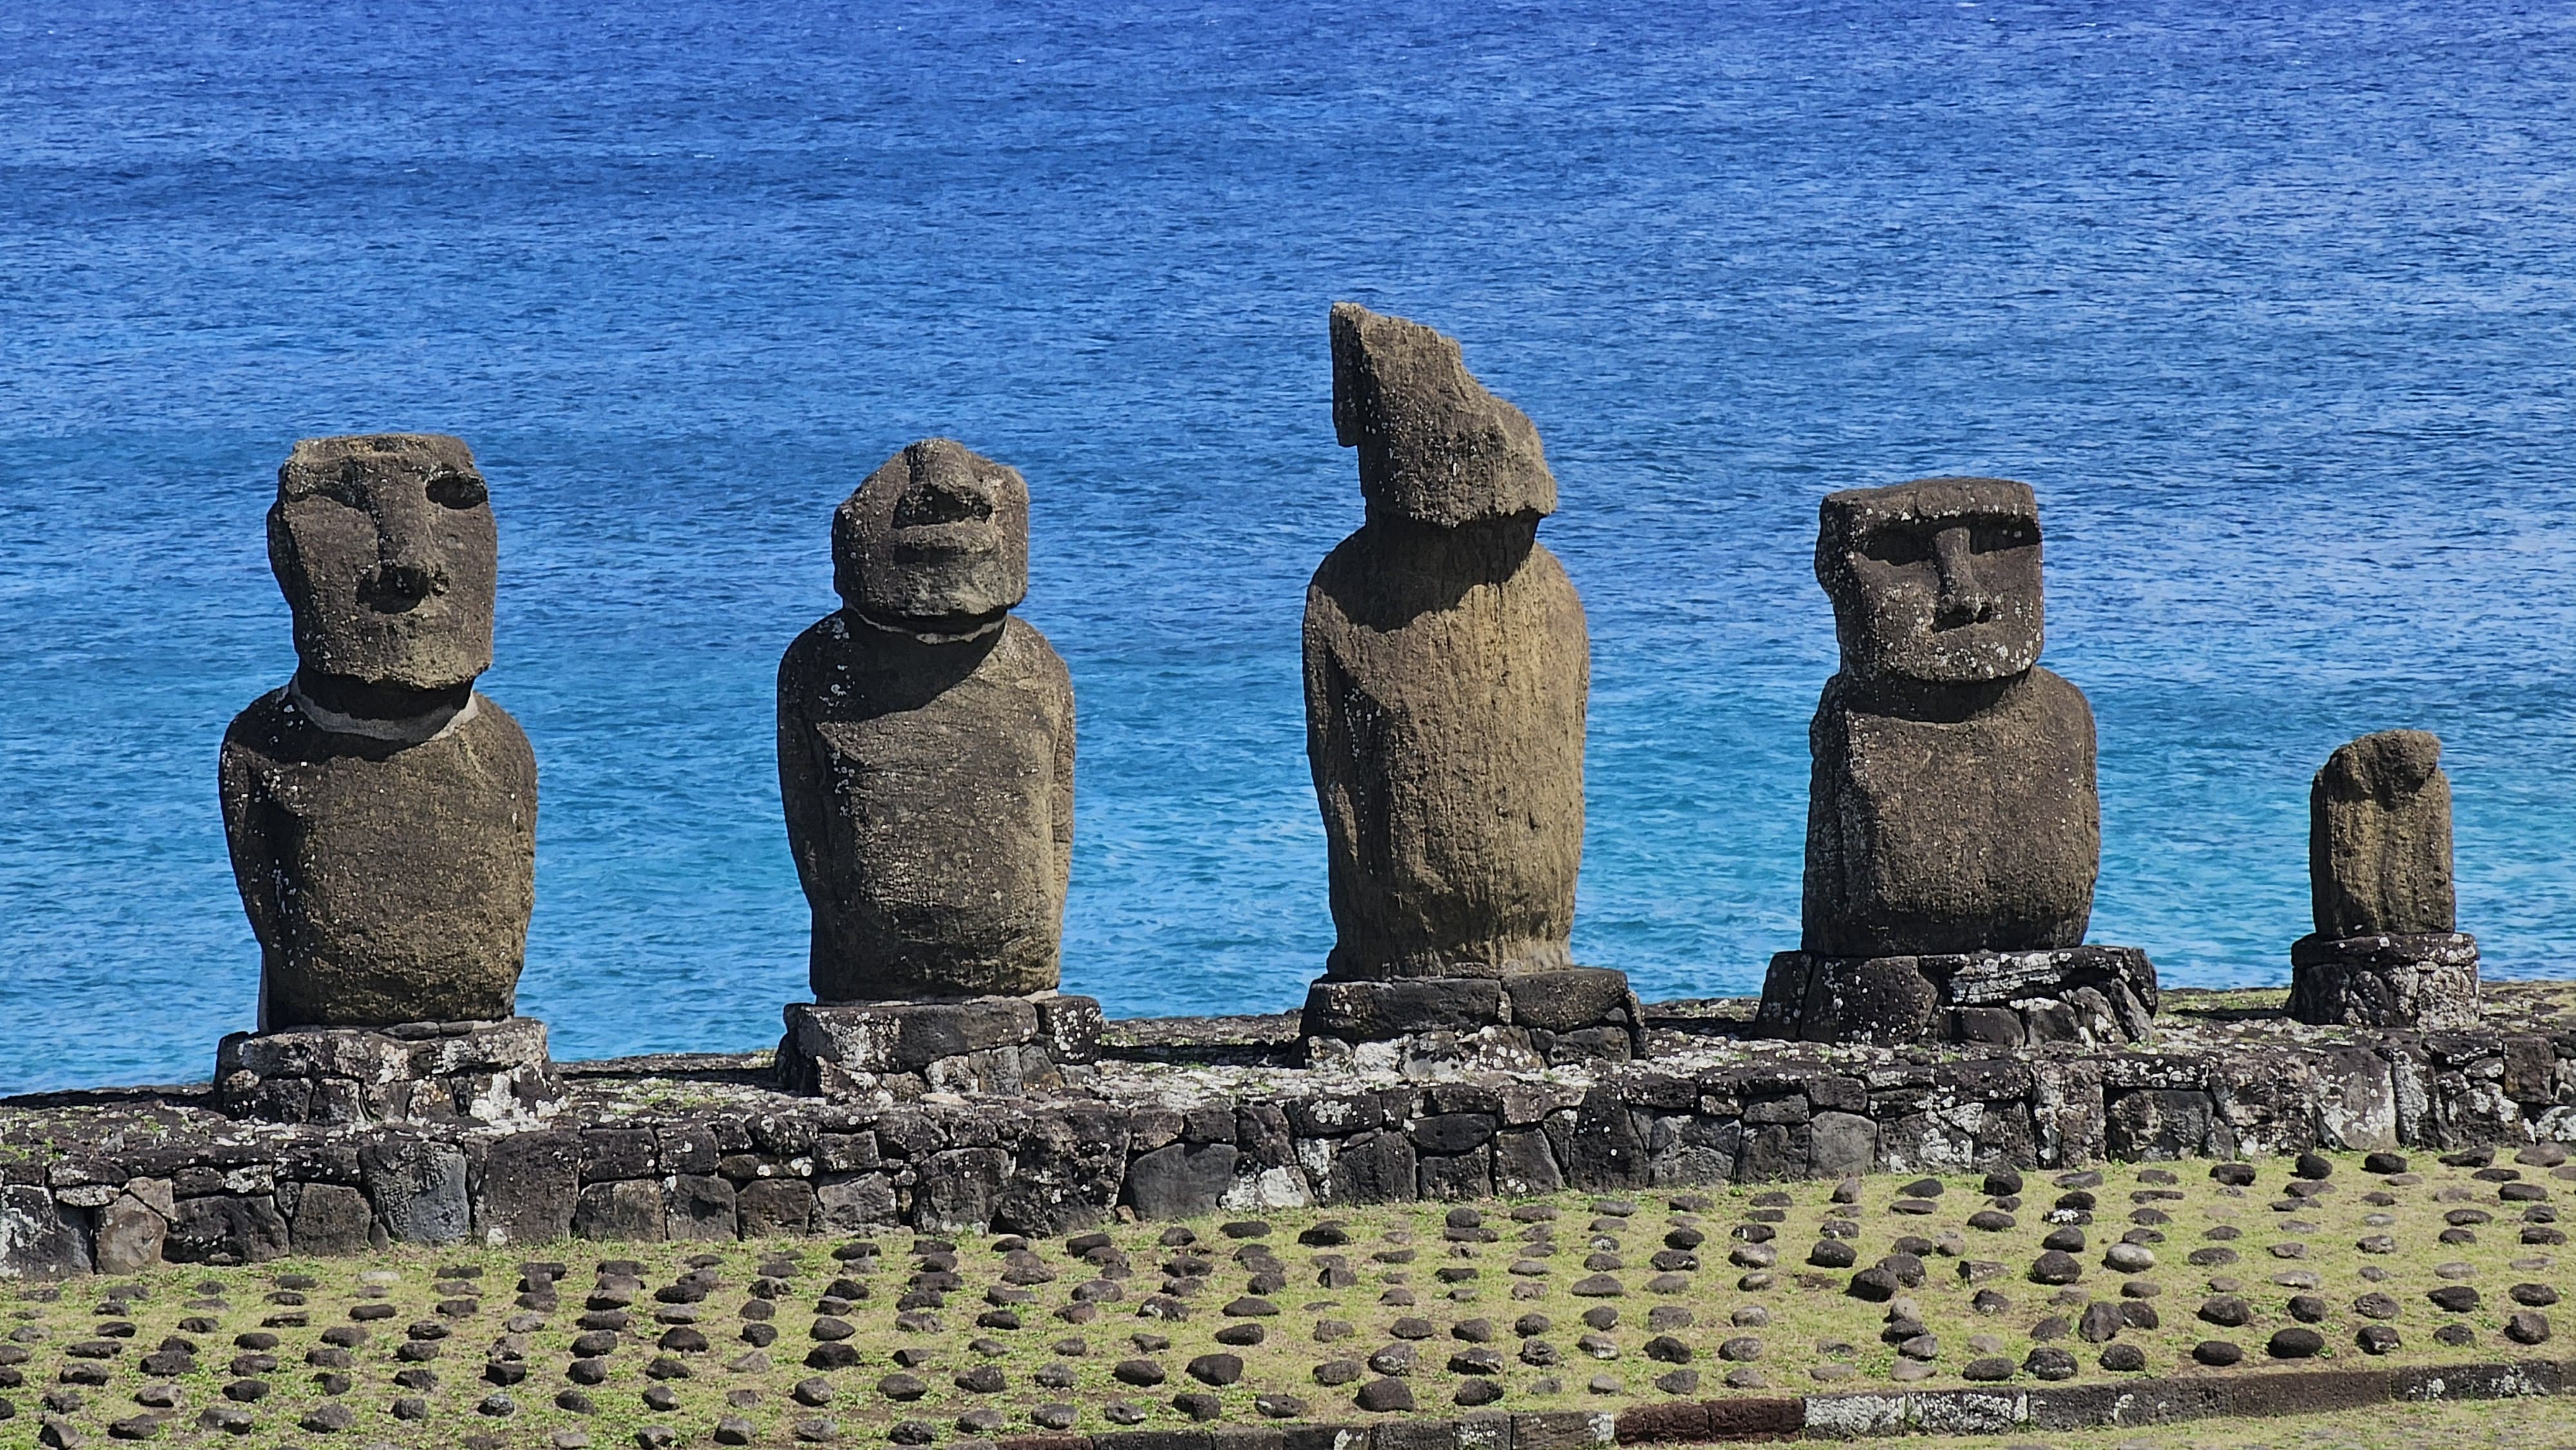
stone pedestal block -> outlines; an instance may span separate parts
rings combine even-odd
[[[2455,932],[2374,935],[2331,939],[2312,934],[2292,944],[2293,982],[2287,1010],[2294,1019],[2311,1023],[2427,1031],[2470,1029],[2479,1024],[2478,949],[2473,935]]]
[[[1584,1060],[1626,1061],[1647,1055],[1642,1012],[1623,972],[1608,969],[1572,968],[1495,977],[1420,977],[1386,981],[1321,980],[1313,984],[1302,1015],[1310,1059],[1327,1060],[1341,1055],[1452,1058],[1500,1068],[1534,1067]]]
[[[1765,1036],[1812,1041],[1893,1044],[1939,1040],[2015,1047],[2054,1041],[2106,1045],[2146,1039],[2159,998],[2155,970],[2144,952],[2134,948],[2092,945],[2036,951],[1841,957],[1795,952],[1777,953],[1769,966],[1756,1024]]]
[[[515,1017],[499,1021],[405,1023],[382,1029],[333,1027],[230,1034],[219,1045],[215,1084],[218,1106],[231,1116],[323,1125],[386,1123],[481,1123],[499,1126],[530,1126],[554,1114],[564,1092],[548,1060],[546,1025],[533,1018]]]
[[[794,1003],[784,1008],[786,1031],[777,1053],[777,1072],[783,1090],[824,1097],[914,1099],[926,1091],[1005,1094],[1061,1086],[1097,1059],[1103,1017],[1096,998],[1048,993],[1025,997],[980,997],[946,1002]]]

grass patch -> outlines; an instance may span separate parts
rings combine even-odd
[[[2321,1191],[2295,1198],[2288,1162],[2262,1162],[2249,1188],[2213,1182],[2207,1164],[2110,1165],[2093,1174],[2030,1173],[2013,1199],[1987,1194],[1985,1175],[1869,1178],[1842,1204],[1830,1182],[1556,1197],[1459,1213],[1431,1203],[1276,1213],[1250,1223],[1109,1223],[1093,1237],[1036,1241],[882,1230],[865,1239],[396,1250],[362,1259],[158,1268],[141,1276],[0,1289],[2,1445],[36,1444],[40,1417],[62,1418],[93,1443],[156,1422],[160,1439],[236,1437],[206,1418],[239,1420],[244,1443],[458,1445],[628,1444],[655,1426],[690,1444],[721,1443],[719,1424],[765,1446],[813,1435],[879,1445],[907,1421],[945,1442],[977,1434],[1295,1420],[1365,1422],[1356,1395],[1375,1380],[1398,1382],[1420,1413],[1617,1407],[1664,1398],[1959,1385],[1973,1360],[2003,1360],[2028,1385],[2034,1348],[2067,1351],[2076,1383],[2278,1367],[2265,1350],[2275,1330],[2313,1328],[2322,1364],[2488,1361],[2541,1352],[2507,1338],[2508,1316],[2571,1288],[2552,1238],[2558,1178],[2536,1163],[2496,1170],[2414,1154],[2406,1174],[2367,1173],[2359,1155],[2333,1155]],[[2277,1428],[2187,1427],[2050,1440],[2062,1444],[2278,1444]],[[1850,1294],[1853,1275],[1910,1246],[1926,1272],[1889,1303]],[[2032,1282],[2047,1233],[2080,1233],[2075,1284]],[[2110,1344],[2086,1342],[2076,1328],[2095,1302],[2135,1307]],[[2141,1240],[2154,1265],[2121,1273],[2104,1262],[2124,1234]],[[2214,1339],[2244,1350],[2237,1370],[2196,1365],[2194,1347]],[[1189,1367],[1209,1354],[1241,1361],[1229,1384],[1202,1384]],[[1904,1351],[1888,1339],[1890,1313],[1908,1313],[1929,1339]],[[2210,1298],[2241,1300],[2246,1322],[2222,1327],[2200,1317]],[[1818,1243],[1849,1245],[1851,1268],[1811,1267]],[[2357,1336],[2374,1325],[2398,1336],[2385,1355],[2364,1356]],[[2429,1296],[2466,1286],[2478,1305],[2451,1311]],[[2134,1352],[2141,1372],[2102,1367],[2112,1344]],[[2499,1424],[2520,1406],[2444,1409]],[[1319,1384],[1318,1366],[1357,1361],[1356,1377]],[[2355,1308],[2370,1293],[2395,1306],[2384,1319]],[[918,1396],[889,1399],[886,1381],[915,1380]],[[2390,1408],[2371,1426],[2428,1413]]]

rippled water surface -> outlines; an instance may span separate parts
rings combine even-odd
[[[2576,9],[2495,4],[1857,3],[1795,6],[1094,4],[455,5],[170,4],[0,6],[0,1089],[203,1076],[217,1034],[249,1022],[258,970],[227,871],[212,778],[223,723],[293,667],[260,527],[277,463],[298,435],[402,427],[462,433],[485,460],[503,533],[499,660],[483,687],[524,722],[543,768],[538,897],[522,997],[567,1056],[764,1044],[803,980],[803,916],[775,800],[772,673],[785,642],[829,607],[828,509],[905,440],[945,432],[1024,469],[1036,499],[1031,619],[1072,665],[1082,751],[1065,980],[1124,1014],[1291,1006],[1328,946],[1321,838],[1303,760],[1297,629],[1306,574],[1360,516],[1352,462],[1331,438],[1325,309],[1340,297],[1436,322],[1543,430],[1564,503],[1543,534],[1586,596],[1595,653],[1579,956],[1629,970],[1647,995],[1747,991],[1796,930],[1809,712],[1834,650],[1809,558],[1821,493],[1939,471],[2031,481],[2049,527],[2050,664],[2088,690],[2100,721],[2105,846],[2094,937],[2148,947],[2173,983],[2279,982],[2305,918],[2306,781],[2341,739],[2394,724],[2439,730],[2457,791],[2461,913],[2498,975],[2561,971],[2576,945],[2570,627],[2576,620]]]

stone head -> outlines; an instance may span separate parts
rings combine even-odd
[[[272,569],[292,612],[295,647],[304,668],[380,686],[414,690],[444,690],[469,683],[491,665],[498,538],[485,484],[464,441],[443,435],[384,434],[300,440],[279,472],[278,496],[267,518]]]
[[[1423,325],[1338,302],[1330,313],[1334,422],[1339,444],[1358,449],[1362,491],[1371,511],[1445,527],[1511,517],[1542,518],[1556,508],[1556,490],[1535,427],[1521,410],[1491,394],[1465,370],[1458,341]]]
[[[2020,674],[2038,662],[2044,637],[2040,526],[2033,491],[2021,482],[1981,478],[1930,478],[1887,487],[1836,492],[1823,500],[1815,564],[1817,575],[1833,604],[1844,672],[1860,678],[1899,678],[1941,685],[1993,681]]]
[[[2410,803],[2439,772],[2441,743],[2437,735],[2420,730],[2402,729],[2367,734],[2335,750],[2319,773],[2316,784],[2334,798],[2352,801],[2370,799],[2386,810]]]
[[[968,633],[991,625],[1026,596],[1028,575],[1028,489],[1022,474],[944,438],[913,443],[867,478],[834,513],[835,589],[851,609],[882,624],[927,632]]]

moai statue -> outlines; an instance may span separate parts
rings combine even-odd
[[[1366,522],[1327,557],[1311,581],[1303,631],[1308,754],[1328,839],[1329,899],[1338,939],[1304,1009],[1304,1032],[1317,1051],[1388,1042],[1512,1063],[1631,1056],[1643,1049],[1641,1025],[1624,973],[1574,966],[1569,947],[1582,842],[1588,640],[1580,598],[1557,560],[1534,536],[1557,496],[1534,426],[1517,408],[1487,392],[1463,367],[1458,342],[1423,326],[1344,303],[1330,313],[1337,439],[1357,448]]]
[[[220,795],[236,882],[263,956],[258,1033],[227,1036],[218,1052],[217,1092],[229,1111],[328,1123],[461,1117],[498,1122],[543,1115],[559,1093],[547,1066],[544,1025],[513,1014],[533,896],[537,771],[530,745],[515,720],[472,686],[491,662],[497,541],[485,484],[465,443],[450,436],[394,434],[301,440],[283,466],[267,525],[271,565],[292,612],[298,668],[288,685],[257,700],[234,720],[220,749]]]
[[[2363,736],[2337,749],[2313,779],[2310,862],[2315,932],[2292,945],[2291,1017],[2313,1023],[2431,1030],[2472,1028],[2479,1022],[2478,952],[2474,937],[2456,930],[2449,781],[2439,766],[2441,741],[2423,730],[2393,730]]]
[[[1772,1034],[1824,1041],[1968,1040],[2003,1045],[2059,1040],[2132,1040],[2146,1035],[2158,993],[2151,964],[2136,949],[2084,946],[2099,858],[2094,722],[2081,690],[2037,664],[2044,638],[2040,528],[2034,493],[2022,483],[1983,478],[1937,478],[1829,495],[1822,504],[1815,570],[1834,607],[1842,670],[1827,683],[1810,729],[1812,768],[1800,949],[1773,958],[1758,1020]]]
[[[1027,593],[1029,491],[1020,473],[942,438],[912,444],[866,479],[833,517],[835,587],[845,604],[791,643],[778,678],[778,762],[789,841],[811,912],[809,971],[816,1004],[790,1004],[778,1061],[790,1089],[841,1097],[941,1089],[1002,1092],[1061,1080],[1063,1068],[1095,1059],[1100,1020],[1095,1000],[1059,994],[1060,935],[1071,860],[1075,711],[1068,671],[1041,632],[1009,613]]]

